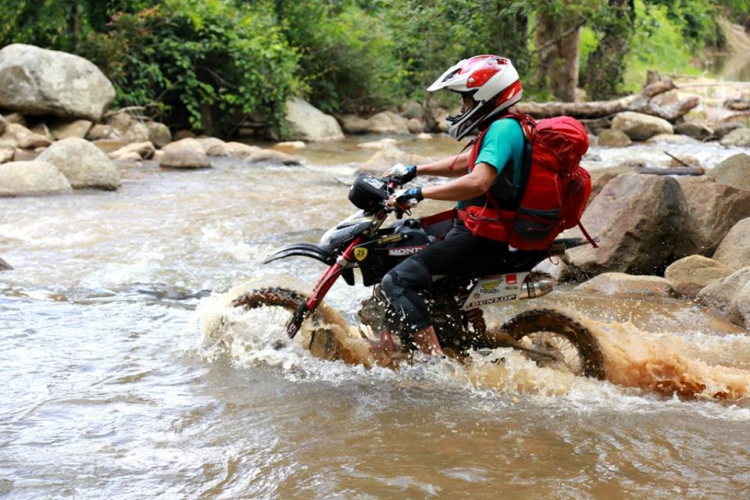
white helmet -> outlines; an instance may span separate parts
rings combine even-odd
[[[503,111],[520,101],[522,94],[522,86],[517,72],[510,60],[496,55],[479,55],[459,62],[450,68],[433,83],[427,90],[433,92],[442,89],[452,90],[472,99],[473,103],[470,109],[460,115],[447,117],[448,130],[451,137],[460,140],[479,125],[490,122],[501,115]]]

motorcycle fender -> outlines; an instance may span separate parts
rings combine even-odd
[[[316,260],[330,266],[335,263],[335,257],[331,254],[312,244],[304,243],[299,244],[295,244],[284,247],[266,258],[263,262],[265,264],[275,261],[293,257],[304,257]]]

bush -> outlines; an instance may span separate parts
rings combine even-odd
[[[118,90],[117,104],[121,106],[149,106],[160,112],[174,111],[177,122],[184,115],[194,129],[212,130],[214,116],[220,115],[222,120],[233,115],[261,114],[263,118],[279,124],[284,111],[283,105],[287,98],[301,89],[297,76],[298,52],[289,46],[274,20],[271,12],[259,7],[238,6],[218,0],[166,0],[163,4],[134,14],[122,13],[115,15],[107,33],[93,35],[88,45],[91,57],[105,69]]]

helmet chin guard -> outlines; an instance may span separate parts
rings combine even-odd
[[[522,86],[517,72],[509,59],[493,55],[482,55],[463,60],[450,68],[426,90],[433,92],[442,89],[448,89],[465,95],[469,93],[474,103],[470,109],[459,115],[446,117],[450,137],[460,140],[478,127],[490,122],[510,107],[520,101],[522,94]]]

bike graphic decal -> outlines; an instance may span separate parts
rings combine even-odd
[[[354,251],[354,256],[357,261],[362,261],[366,259],[368,254],[368,249],[366,248],[355,248]]]
[[[397,257],[414,255],[424,249],[428,245],[419,245],[421,246],[416,246],[396,248],[388,249],[388,255]]]
[[[513,274],[496,275],[486,276],[478,281],[476,285],[472,288],[466,301],[462,309],[466,310],[489,304],[514,300],[518,299],[519,287],[519,283],[523,283],[529,273],[511,273]]]

